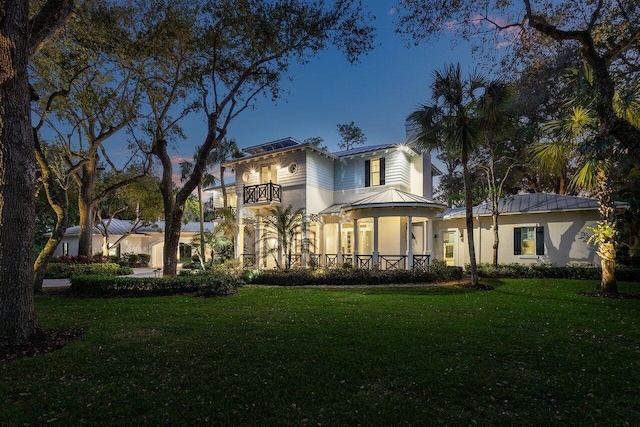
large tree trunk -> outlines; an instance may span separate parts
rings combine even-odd
[[[0,1],[0,301],[0,344],[15,345],[30,341],[42,333],[36,320],[33,296],[33,271],[35,232],[35,181],[36,169],[34,153],[35,147],[30,117],[30,94],[27,69],[29,58],[48,37],[65,22],[73,7],[72,0],[49,0],[29,20],[29,0]]]
[[[227,193],[224,178],[224,174],[226,169],[221,163],[220,168],[220,178],[221,188],[223,199],[223,208],[227,208],[228,207],[227,198]]]
[[[600,287],[600,291],[604,293],[618,293],[615,268],[616,252],[616,242],[617,234],[615,218],[615,204],[611,180],[610,161],[608,161],[608,167],[597,170],[598,189],[597,196],[599,207],[600,219],[597,224],[597,242],[598,246],[597,253],[601,260],[602,273]]]
[[[82,168],[82,174],[81,183],[78,195],[79,219],[79,232],[78,255],[87,257],[88,262],[92,261],[93,252],[92,241],[93,237],[94,215],[94,211],[95,203],[94,199],[95,179],[95,161],[91,160]]]
[[[35,227],[35,185],[36,167],[34,157],[34,142],[30,119],[30,97],[27,71],[28,59],[28,40],[27,29],[29,2],[13,0],[0,4],[0,96],[0,301],[0,345],[14,345],[23,343],[35,337],[41,332],[36,319],[33,295],[33,274]]]
[[[463,174],[465,193],[465,205],[466,219],[467,239],[469,252],[472,281],[472,286],[478,286],[479,280],[477,269],[475,249],[474,239],[473,214],[473,202],[472,189],[470,175],[468,168],[468,159],[463,158],[462,165],[463,163]]]

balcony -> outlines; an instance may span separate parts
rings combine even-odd
[[[275,202],[281,203],[281,185],[270,183],[248,186],[244,186],[243,193],[243,205],[262,204],[267,204]]]

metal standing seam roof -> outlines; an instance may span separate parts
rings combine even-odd
[[[347,150],[331,153],[338,157],[346,157],[381,150],[386,149],[397,148],[402,145],[407,147],[414,151],[416,150],[408,144],[402,143],[393,143],[389,144],[383,144],[370,146],[366,146],[354,148]]]
[[[500,200],[499,205],[499,210],[500,214],[540,213],[544,212],[558,212],[584,210],[598,210],[598,201],[590,198],[546,193],[527,193],[507,197]],[[473,208],[473,216],[488,216],[492,214],[491,204],[487,202]],[[448,209],[448,210],[437,216],[439,218],[456,218],[465,216],[465,208]],[[621,202],[616,202],[616,206],[620,208],[628,206],[628,204]]]
[[[122,235],[126,234],[132,221],[128,220],[113,219],[108,229],[110,235]],[[146,225],[136,230],[133,234],[143,234],[155,232],[164,232],[165,228],[165,221],[157,221],[149,225]],[[189,222],[185,224],[183,223],[181,227],[181,232],[200,232],[200,222]],[[78,225],[65,229],[65,236],[78,235],[80,227]],[[210,222],[205,222],[204,225],[205,231],[213,231],[213,224]],[[92,234],[97,235],[101,234],[94,225]]]
[[[428,208],[445,209],[446,205],[422,197],[417,195],[393,188],[389,188],[361,199],[354,202],[343,204],[336,204],[332,205],[320,212],[321,215],[327,215],[336,214],[344,210],[349,210],[371,208],[396,207],[421,207]]]
[[[274,141],[245,148],[241,150],[251,155],[263,154],[264,153],[284,148],[293,147],[291,146],[301,145],[302,143],[290,137],[285,138]]]

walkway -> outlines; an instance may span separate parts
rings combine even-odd
[[[161,277],[161,270],[153,268],[133,268],[134,273],[125,277]],[[65,287],[70,286],[70,282],[68,278],[61,279],[44,279],[43,283],[43,287]]]

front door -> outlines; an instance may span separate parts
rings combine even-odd
[[[442,232],[443,240],[443,258],[447,265],[454,266],[455,264],[455,258],[456,230],[446,231]]]

